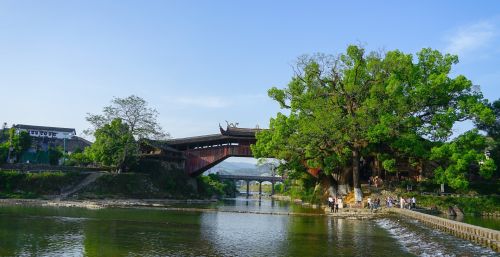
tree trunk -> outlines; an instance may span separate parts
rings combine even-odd
[[[424,164],[422,160],[419,160],[419,163],[417,167],[418,173],[418,177],[417,181],[420,182],[423,180],[424,176]]]
[[[337,191],[339,195],[347,195],[351,190],[350,191],[349,180],[349,176],[352,171],[353,170],[349,167],[344,167],[337,176],[338,186],[338,191]]]
[[[338,184],[336,180],[334,179],[334,175],[332,174],[327,176],[328,188],[328,192],[329,196],[336,197],[337,197],[337,192],[338,192],[337,188]]]
[[[355,148],[352,152],[352,162],[353,180],[353,184],[355,199],[356,202],[361,202],[363,197],[359,179],[360,167],[360,156],[359,149]]]

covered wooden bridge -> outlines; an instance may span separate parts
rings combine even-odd
[[[190,176],[194,177],[199,175],[230,157],[253,157],[250,146],[256,143],[256,139],[255,134],[262,129],[256,128],[238,128],[233,126],[229,126],[225,129],[219,125],[220,134],[215,134],[175,139],[171,139],[163,141],[145,140],[141,144],[141,152],[143,156],[172,160],[180,160],[184,169]],[[317,175],[318,170],[312,168],[309,172],[313,175]]]

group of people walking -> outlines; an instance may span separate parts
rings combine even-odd
[[[383,185],[383,181],[382,178],[381,178],[377,176],[373,177],[371,175],[368,180],[368,186],[375,186],[377,189],[378,187]]]
[[[328,203],[330,210],[331,213],[337,213],[339,208],[339,206],[342,202],[341,198],[329,196],[328,201]]]
[[[399,207],[402,208],[411,209],[415,209],[416,207],[416,198],[414,197],[408,198],[406,199],[402,197],[400,197],[399,202]],[[374,201],[370,198],[367,199],[368,207],[371,210],[376,209],[381,206],[380,205],[380,199],[378,198],[377,197]],[[397,199],[390,196],[389,195],[386,199],[386,207],[390,208],[394,206],[398,206]]]
[[[416,207],[416,201],[415,197],[405,199],[402,197],[400,197],[400,208],[415,209]]]
[[[397,197],[393,198],[391,195],[386,198],[386,207],[390,208],[392,207],[396,207],[408,209],[416,209],[416,197],[407,198],[399,197],[399,203]],[[329,196],[328,199],[328,204],[331,213],[337,213],[339,210],[339,205],[343,204],[341,198]],[[367,199],[367,207],[372,211],[378,209],[381,205],[381,199],[377,197],[377,198],[373,199],[369,196]]]
[[[399,200],[399,204],[397,198],[394,198],[390,196],[386,198],[386,207],[390,207],[397,206],[401,208],[411,209],[415,209],[416,207],[416,198],[414,197],[409,197],[405,199],[406,198],[400,197]]]
[[[372,212],[375,208],[376,209],[380,207],[380,202],[381,202],[380,198],[373,199],[373,200],[369,197],[367,200],[368,207]]]

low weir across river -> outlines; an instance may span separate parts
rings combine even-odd
[[[500,231],[495,230],[472,225],[426,214],[405,209],[395,208],[391,208],[389,212],[395,213],[418,220],[433,228],[442,230],[446,232],[473,242],[489,247],[498,252],[500,252]]]

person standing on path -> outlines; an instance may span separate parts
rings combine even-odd
[[[330,208],[330,212],[333,212],[334,204],[334,200],[330,195],[328,198],[328,204]]]

